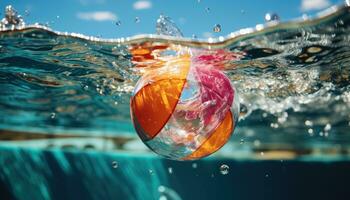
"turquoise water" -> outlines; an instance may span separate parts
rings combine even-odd
[[[3,192],[16,199],[60,199],[65,198],[110,199],[114,197],[133,199],[157,199],[165,194],[170,199],[191,199],[196,194],[201,197],[211,199],[217,194],[228,197],[246,199],[255,195],[273,196],[273,192],[264,193],[264,185],[268,188],[279,188],[280,195],[288,191],[286,185],[279,185],[280,179],[287,179],[294,183],[305,182],[299,187],[306,187],[313,183],[299,178],[293,179],[293,175],[298,174],[317,181],[320,172],[332,181],[339,181],[339,185],[349,179],[347,174],[350,145],[349,129],[350,125],[350,49],[349,36],[350,20],[349,7],[341,6],[332,8],[310,19],[302,19],[285,23],[274,22],[234,32],[226,37],[212,38],[208,40],[181,38],[180,30],[166,26],[166,30],[157,26],[158,35],[141,35],[128,38],[108,39],[90,37],[78,34],[57,32],[40,25],[3,26],[0,30],[0,145],[2,170],[0,175]],[[240,96],[241,112],[238,126],[229,143],[211,157],[199,161],[182,163],[165,160],[148,151],[137,136],[130,121],[129,100],[135,84],[144,71],[131,62],[130,47],[140,45],[146,42],[151,46],[169,44],[198,51],[206,51],[210,54],[220,56],[212,64],[221,66],[236,87]],[[250,194],[249,184],[257,179],[256,194]],[[227,176],[223,175],[219,167],[226,163],[230,168]],[[207,196],[202,194],[198,182],[203,183],[205,190],[214,190]],[[162,52],[160,60],[175,52]],[[182,185],[183,181],[191,183],[192,187]],[[287,172],[282,169],[287,162]],[[321,190],[328,187],[317,185]],[[219,54],[222,50],[228,54]],[[116,169],[112,162],[117,162]]]
[[[208,51],[217,54],[217,49],[232,53],[213,61],[214,65],[223,65],[225,73],[229,76],[239,92],[241,107],[241,115],[239,125],[232,139],[233,149],[251,147],[291,150],[334,147],[341,152],[347,151],[349,143],[348,129],[350,124],[349,55],[349,7],[334,7],[311,19],[303,19],[281,24],[274,22],[234,32],[225,38],[210,38],[206,40],[183,39],[178,29],[171,27],[175,24],[158,24],[157,30],[160,35],[142,35],[128,38],[106,39],[89,37],[78,34],[60,33],[38,25],[26,26],[22,25],[4,27],[0,34],[0,94],[0,129],[7,131],[37,133],[47,135],[69,135],[136,138],[130,119],[129,108],[129,100],[135,84],[142,72],[131,63],[130,46],[140,45],[146,41],[151,45],[176,44],[183,48],[189,47],[201,51]],[[175,36],[166,36],[166,31]]]

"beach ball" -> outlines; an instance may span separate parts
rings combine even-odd
[[[151,150],[164,157],[175,160],[192,160],[201,158],[210,155],[222,147],[228,140],[233,132],[237,122],[239,111],[239,105],[236,91],[229,79],[221,70],[209,66],[201,65],[196,65],[191,59],[191,55],[182,55],[181,57],[169,61],[162,67],[146,71],[136,84],[130,103],[131,113],[132,120],[137,133],[142,140]]]

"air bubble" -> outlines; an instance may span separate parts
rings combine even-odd
[[[305,123],[306,126],[313,126],[313,122],[309,120],[306,120]]]
[[[309,128],[308,131],[308,133],[312,136],[314,132],[313,129]]]
[[[140,22],[140,18],[139,17],[135,17],[135,21],[134,19],[135,23],[139,23]]]
[[[192,168],[196,169],[198,167],[197,163],[193,163],[192,166]]]
[[[117,161],[113,161],[112,163],[112,167],[115,169],[118,168],[118,162]]]
[[[240,142],[241,145],[244,144],[244,139],[241,139]]]
[[[56,112],[55,114],[54,112],[50,114],[50,118],[53,119],[56,117]]]
[[[115,25],[120,26],[121,25],[121,21],[119,20],[115,22]]]
[[[253,144],[254,144],[255,147],[259,147],[261,144],[262,143],[258,140],[254,140]]]
[[[325,128],[324,126],[324,131],[326,132],[331,130],[331,124],[327,123],[329,124],[326,124]]]
[[[168,168],[168,173],[171,174],[173,173],[173,168],[171,167]]]
[[[168,199],[165,195],[161,195],[159,198],[159,200],[167,200]]]
[[[229,172],[229,166],[225,164],[224,164],[220,166],[220,173],[223,175],[227,175]]]

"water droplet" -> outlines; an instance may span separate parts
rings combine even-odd
[[[135,23],[139,23],[140,22],[140,18],[139,17],[135,17]]]
[[[265,16],[265,21],[268,22],[274,22],[272,21],[278,22],[279,20],[279,16],[275,13],[266,13]]]
[[[50,114],[50,118],[53,119],[56,117],[56,112],[55,114],[54,112]]]
[[[205,10],[208,14],[210,12],[210,8],[208,7],[206,7]]]
[[[61,17],[57,15],[56,18],[57,19],[59,19]]]
[[[240,12],[242,13],[240,14],[245,14],[245,10],[242,9]]]
[[[122,25],[121,24],[121,21],[119,20],[114,23],[118,26]]]
[[[215,24],[213,28],[213,31],[217,33],[220,32],[221,32],[221,25],[219,24]]]
[[[86,84],[83,88],[84,90],[88,90],[89,88],[88,84],[87,86]]]
[[[220,166],[220,173],[223,175],[227,175],[229,172],[229,166],[225,164],[224,164]]]
[[[265,174],[265,177],[268,178],[269,176],[269,174]]]
[[[264,156],[264,152],[260,152],[261,156]]]
[[[118,105],[118,102],[116,101],[115,100],[114,105]]]
[[[168,168],[168,173],[171,174],[173,173],[173,168],[171,167]]]
[[[201,3],[201,0],[197,0],[198,3]]]
[[[30,14],[29,10],[25,10],[25,16],[29,16]]]
[[[196,169],[198,167],[197,163],[193,163],[192,166],[192,168]]]
[[[149,174],[152,175],[154,174],[154,171],[151,169],[149,169]]]
[[[192,34],[192,38],[195,39],[197,39],[197,36],[194,34]]]
[[[244,144],[244,139],[241,139],[240,142],[241,145]]]
[[[165,186],[161,185],[158,187],[158,192],[163,193],[164,193],[166,189]]]
[[[118,169],[118,162],[117,161],[113,161],[112,163],[112,167],[116,169],[117,167]]]

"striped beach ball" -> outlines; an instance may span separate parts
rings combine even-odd
[[[221,71],[215,68],[201,65],[196,66],[191,60],[190,56],[185,55],[178,59],[174,59],[170,61],[163,67],[147,71],[140,79],[137,83],[130,103],[132,120],[137,133],[142,140],[151,150],[164,157],[175,160],[192,160],[201,158],[210,155],[219,149],[227,142],[234,130],[238,117],[239,109],[239,105],[235,88],[231,84],[229,78]]]

